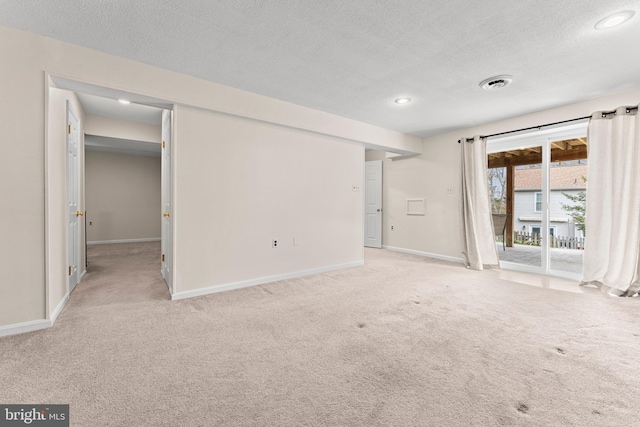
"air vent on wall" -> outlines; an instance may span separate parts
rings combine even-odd
[[[495,90],[503,88],[509,85],[513,81],[513,77],[509,75],[501,75],[497,76],[491,77],[484,80],[479,84],[482,89],[487,90]]]

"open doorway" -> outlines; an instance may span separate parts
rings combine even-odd
[[[172,125],[171,105],[151,98],[69,81],[49,76],[49,88],[47,100],[47,280],[47,312],[53,321],[58,316],[76,285],[93,274],[103,274],[109,270],[104,265],[118,255],[122,258],[115,263],[121,273],[125,264],[141,254],[148,254],[149,262],[133,262],[139,266],[153,264],[153,274],[168,286],[171,294],[171,281],[165,273],[172,270],[168,265],[171,261],[171,221],[165,221],[171,214],[171,189],[170,144],[163,144],[164,139],[171,141]],[[168,297],[166,288],[160,287],[164,299]],[[163,157],[164,146],[168,153]],[[170,242],[162,246],[161,241]]]
[[[162,175],[162,118],[164,110],[151,106],[135,104],[124,104],[116,100],[81,93],[77,93],[85,112],[85,215],[87,254],[87,285],[95,287],[91,298],[113,300],[118,294],[130,300],[134,298],[141,299],[157,296],[159,289],[153,289],[154,277],[158,277],[158,269],[152,265],[161,263],[162,209],[161,187]]]

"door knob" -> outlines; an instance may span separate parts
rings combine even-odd
[[[81,211],[76,211],[76,214],[75,212],[76,217],[81,216],[82,216],[85,214]]]
[[[377,212],[381,212],[381,209],[377,209]]]
[[[164,212],[163,215],[163,217],[170,217],[170,213],[168,212]]]

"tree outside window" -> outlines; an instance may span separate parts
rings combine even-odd
[[[570,194],[563,192],[563,196],[570,200],[573,204],[562,204],[562,209],[570,215],[573,219],[578,229],[582,231],[586,237],[585,221],[586,203],[586,191],[581,191],[575,194]],[[582,180],[586,183],[587,180],[586,177],[582,176]]]

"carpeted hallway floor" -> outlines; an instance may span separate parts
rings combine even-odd
[[[159,244],[155,243],[90,246],[88,275],[72,294],[70,301],[52,329],[0,338],[0,403],[70,403],[72,426],[594,426],[640,426],[640,300],[570,293],[543,289],[498,279],[496,272],[467,271],[460,265],[381,250],[367,250],[365,266],[185,300],[172,302],[159,275]]]

